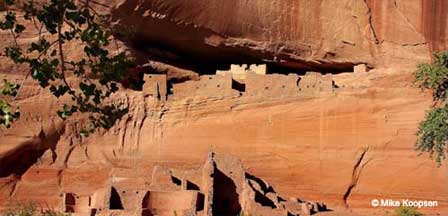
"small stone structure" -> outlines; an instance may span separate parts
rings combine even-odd
[[[184,98],[192,95],[197,96],[223,97],[230,96],[234,96],[239,94],[238,92],[232,89],[232,76],[230,74],[226,74],[222,75],[202,75],[198,81],[186,81],[186,82],[173,85],[173,98]]]
[[[156,165],[153,170],[150,182],[138,182],[133,177],[125,178],[112,178],[112,182],[90,195],[77,196],[75,192],[68,192],[63,195],[64,211],[75,215],[140,215],[145,216],[160,215],[164,216],[172,215],[185,216],[240,215],[274,215],[278,216],[309,215],[316,212],[326,210],[326,205],[319,203],[303,202],[296,198],[287,200],[277,193],[273,187],[263,180],[246,172],[240,160],[233,156],[211,152],[208,156],[206,162],[199,169],[191,170],[174,170],[167,167]]]
[[[250,96],[260,95],[271,96],[278,96],[293,95],[298,93],[299,77],[297,74],[281,75],[283,74],[261,75],[251,73],[247,75],[245,82],[246,88],[245,95]]]
[[[221,70],[217,70],[216,74],[218,75],[231,74],[233,79],[245,79],[247,75],[247,74],[251,73],[255,74],[264,75],[267,73],[267,68],[266,64],[254,65],[255,64],[247,65],[248,64],[238,65],[233,64],[230,66],[230,70],[224,70],[226,71]]]
[[[168,89],[167,78],[165,74],[145,74],[144,79],[145,83],[143,87],[143,92],[145,96],[150,96],[163,101],[167,100],[168,92],[171,92],[170,97],[174,99],[178,99],[195,97],[208,98],[223,98],[241,96],[249,97],[258,96],[273,97],[271,98],[294,96],[312,96],[321,92],[333,92],[337,87],[334,82],[331,74],[325,75],[315,72],[308,72],[302,76],[292,73],[287,75],[281,74],[266,74],[266,65],[231,65],[230,71],[217,71],[217,75],[201,75],[198,80],[191,80],[180,83],[174,83],[169,91]]]
[[[198,203],[201,196],[199,191],[183,190],[181,191],[148,191],[143,199],[142,204],[142,215],[175,215],[173,214],[182,215],[195,215],[197,211],[201,211],[203,208],[203,199],[202,203]]]
[[[85,194],[81,193],[79,194],[71,192],[64,193],[62,197],[63,197],[64,211],[68,213],[72,213],[72,215],[95,215],[98,210],[102,208],[102,207],[106,202],[105,198],[107,193],[107,189],[106,188],[100,189],[90,194]]]
[[[323,75],[319,73],[315,72],[307,72],[303,77],[302,75],[300,82],[298,86],[301,93],[302,94],[308,95],[313,94],[320,92],[326,92],[334,90],[336,87],[333,80],[332,81],[331,75]]]
[[[145,96],[151,96],[163,101],[167,100],[167,76],[164,74],[146,74],[145,73],[144,78],[143,92]]]
[[[357,64],[359,65],[355,65],[353,69],[354,69],[354,73],[364,73],[368,71],[368,68],[366,64]]]

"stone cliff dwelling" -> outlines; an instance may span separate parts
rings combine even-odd
[[[73,215],[130,215],[153,216],[157,215],[166,216],[176,215],[181,216],[208,216],[215,215],[219,216],[252,215],[273,215],[277,216],[310,215],[314,213],[328,210],[325,204],[302,201],[298,198],[286,198],[277,193],[273,187],[263,180],[246,172],[240,160],[232,155],[217,154],[212,152],[200,168],[192,170],[171,169],[165,166],[155,166],[152,171],[151,178],[144,182],[131,184],[132,178],[118,178],[112,177],[111,181],[100,189],[89,194],[77,194],[77,191],[63,193],[62,200],[64,211]]]
[[[300,75],[293,73],[286,74],[268,73],[266,65],[250,65],[245,64],[241,65],[231,65],[229,70],[224,71],[218,70],[215,75],[201,75],[198,80],[191,80],[173,84],[170,90],[168,83],[166,74],[144,74],[144,80],[143,91],[146,96],[151,96],[159,100],[165,101],[167,98],[172,97],[176,99],[180,99],[191,96],[224,97],[247,96],[255,96],[260,95],[273,97],[298,96],[308,96],[316,94],[320,92],[330,92],[335,91],[338,87],[333,80],[331,74],[324,75],[318,72],[308,72],[304,75]],[[366,71],[366,65],[355,66],[357,71]]]
[[[26,65],[19,65],[4,55],[0,55],[0,75],[4,78],[20,85],[22,90],[12,98],[11,108],[20,107],[20,118],[9,128],[0,127],[0,216],[16,204],[35,203],[38,211],[50,209],[76,216],[349,216],[395,215],[396,208],[371,206],[372,199],[395,199],[435,200],[440,205],[436,208],[417,208],[424,215],[448,215],[448,171],[445,159],[440,168],[427,153],[420,155],[415,149],[419,124],[433,104],[431,92],[421,89],[412,82],[417,64],[432,62],[432,52],[448,50],[448,0],[351,0],[341,1],[291,0],[87,0],[74,2],[94,8],[101,16],[101,25],[111,29],[108,55],[124,51],[136,60],[136,66],[124,74],[120,88],[104,101],[125,108],[127,112],[109,128],[99,129],[84,137],[83,126],[89,123],[88,113],[77,113],[64,120],[59,117],[57,111],[72,103],[69,96],[56,97],[48,88],[40,86]],[[26,29],[19,37],[10,37],[11,32],[0,30],[0,52],[17,42],[23,53],[34,57],[37,53],[25,49],[30,45],[43,45],[39,31],[33,31],[35,25],[41,26],[39,19],[23,21],[22,1],[14,1],[21,4],[10,8],[15,12],[18,23],[23,23]],[[63,44],[65,61],[59,61],[58,69],[67,62],[67,82],[76,89],[81,78],[73,72],[81,65],[71,65],[85,57],[85,42],[79,43],[76,37]],[[44,51],[51,55],[51,49],[59,50],[50,31],[43,26],[43,34],[50,45]],[[96,80],[103,73],[93,74],[86,68],[86,78]],[[63,36],[71,39],[71,28],[63,26]],[[0,0],[0,11],[4,8],[5,0]],[[48,77],[62,77],[57,73]]]

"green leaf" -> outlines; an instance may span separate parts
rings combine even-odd
[[[4,0],[7,5],[13,5],[14,4],[14,0]]]
[[[8,80],[4,79],[3,82],[4,80],[3,88],[1,89],[1,93],[4,95],[15,96],[17,95],[17,91],[20,87],[20,85],[12,83],[11,84]]]
[[[61,119],[65,120],[75,112],[76,112],[76,107],[72,106],[71,107],[66,104],[64,104],[62,110],[57,111],[57,113],[60,117]]]
[[[20,114],[18,110],[17,110],[13,113],[9,110],[11,110],[11,106],[10,105],[7,101],[3,100],[0,100],[0,125],[2,125],[7,128],[9,128],[13,122],[19,118],[20,116]]]
[[[75,0],[60,1],[56,0],[51,0],[37,6],[31,1],[22,5],[25,19],[36,21],[38,28],[42,25],[42,31],[46,34],[38,41],[28,43],[27,52],[23,52],[20,47],[9,47],[5,48],[5,54],[17,64],[28,64],[31,76],[43,88],[49,87],[49,91],[58,98],[69,93],[72,105],[65,104],[57,113],[61,118],[66,119],[76,112],[86,113],[90,116],[89,121],[93,128],[100,127],[108,129],[127,112],[127,107],[112,106],[105,104],[104,100],[119,89],[118,82],[122,82],[129,68],[134,67],[133,60],[123,53],[115,54],[109,52],[106,46],[110,43],[110,30],[102,23],[103,17],[99,16],[86,7],[78,8]],[[18,20],[14,12],[8,11],[0,23],[0,29],[7,30],[13,30],[14,35],[26,31],[25,26]],[[12,112],[10,106],[6,100],[0,103],[0,124],[10,126],[19,115],[19,111]],[[76,43],[85,48],[82,56],[77,56],[77,60],[73,59],[65,52],[66,46],[60,53],[50,45],[61,46],[74,39]],[[1,90],[2,95],[14,96],[20,86],[7,82]],[[67,74],[71,78],[80,80],[79,89],[60,84],[68,82],[62,74]],[[50,43],[44,39],[49,36],[58,39]],[[95,78],[87,77],[86,70],[92,73]],[[94,129],[88,129],[89,134]],[[7,2],[13,4],[11,0]],[[60,56],[64,56],[63,61]],[[98,86],[94,84],[100,82]]]
[[[15,62],[16,63],[23,63],[25,59],[23,57],[21,49],[18,47],[6,47],[5,50],[5,55]]]
[[[20,24],[16,24],[14,31],[17,33],[21,33],[25,30],[25,26]]]
[[[52,59],[50,63],[53,67],[57,67],[58,66],[60,62],[59,63],[59,59],[55,58],[56,59]]]
[[[91,134],[90,133],[87,129],[83,129],[80,131],[80,135],[83,137],[87,137]]]
[[[433,108],[427,112],[424,120],[420,122],[417,134],[418,138],[415,145],[416,149],[421,152],[428,152],[431,157],[435,157],[436,162],[440,165],[442,160],[446,158],[446,154],[448,150],[448,102],[447,104],[448,96],[448,52],[439,52],[434,54],[434,64],[419,64],[414,74],[416,82],[424,89],[431,89],[433,93],[433,100],[440,105]]]
[[[5,16],[5,20],[2,22],[0,22],[0,29],[5,30],[13,29],[16,22],[16,14],[14,12],[8,11],[6,15]]]

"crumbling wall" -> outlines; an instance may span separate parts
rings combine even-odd
[[[264,75],[267,73],[267,66],[266,64],[262,64],[258,65],[254,64],[249,65],[245,64],[239,65],[231,64],[229,70],[217,70],[215,74],[220,75],[231,74],[233,79],[241,80],[246,79],[247,75],[251,73],[255,74]]]
[[[88,193],[82,193],[78,194],[71,192],[67,192],[63,193],[62,197],[63,201],[63,212],[70,213],[75,213],[75,215],[94,215],[98,210],[111,208],[108,206],[109,200],[106,203],[104,199],[107,194],[112,194],[106,192],[105,187],[104,189],[100,189],[94,192]]]
[[[65,193],[64,196],[64,206],[65,212],[74,213],[77,206],[77,204],[76,195],[73,193]]]
[[[313,212],[317,209],[323,210],[322,205],[294,200],[285,200],[265,181],[246,172],[241,161],[235,156],[211,152],[203,165],[197,168],[188,170],[182,169],[173,169],[163,165],[153,165],[151,178],[147,179],[148,173],[144,172],[132,177],[114,176],[122,173],[117,171],[112,172],[108,183],[99,188],[88,191],[78,191],[73,186],[70,191],[64,191],[60,198],[61,206],[65,212],[77,215],[140,215],[144,216],[155,215],[173,215],[175,211],[177,215],[182,216],[201,215],[205,216],[220,215],[237,215],[243,212],[249,215],[300,215],[304,212]]]
[[[167,76],[164,74],[145,74],[144,77],[143,94],[146,96],[151,96],[163,101],[165,101],[167,97]]]
[[[313,95],[319,92],[328,92],[333,91],[337,87],[332,79],[332,74],[324,75],[314,72],[309,72],[302,76],[291,73],[287,75],[279,74],[266,74],[266,65],[231,65],[231,69],[227,71],[217,71],[217,75],[206,75],[200,76],[199,80],[191,80],[181,83],[173,84],[171,91],[173,99],[179,99],[192,97],[221,98],[241,95],[246,96],[260,96],[277,98],[298,95]],[[168,92],[166,75],[160,74],[147,74],[144,78],[145,82],[143,90],[145,96],[150,95],[164,101],[167,97]]]
[[[150,60],[145,64],[143,65],[143,69],[148,67],[149,71],[153,71],[157,74],[166,74],[167,78],[167,80],[173,81],[190,80],[195,80],[199,79],[199,76],[197,72],[190,70],[188,70],[171,65],[156,61]]]
[[[359,65],[355,65],[353,71],[355,73],[364,73],[368,71],[368,68],[366,64],[357,64]]]
[[[200,191],[200,187],[193,182],[200,178],[201,172],[187,170],[186,172],[177,171],[177,174],[183,174],[178,176],[170,169],[164,166],[156,165],[153,169],[151,182],[148,189],[145,193],[145,196],[140,200],[141,206],[143,215],[173,215],[175,211],[177,215],[193,215],[197,212],[204,210],[204,194]],[[199,176],[192,176],[193,173]],[[186,178],[187,176],[194,179]]]
[[[173,86],[173,98],[182,98],[194,96],[219,97],[235,96],[239,94],[238,92],[232,89],[232,76],[228,74],[223,75],[202,75],[198,81],[188,81],[183,83],[175,84]]]
[[[64,196],[64,200],[65,212],[74,213],[90,213],[92,208],[91,209],[92,201],[92,197],[87,195],[81,196],[74,193],[65,193]]]
[[[181,190],[181,187],[182,181],[174,176],[173,176],[172,172],[168,168],[161,166],[156,166],[153,168],[151,184],[150,183],[149,188],[150,190],[161,191],[163,190],[168,191],[176,191]]]
[[[286,200],[279,195],[272,186],[263,180],[247,173],[244,168],[241,161],[237,157],[230,155],[218,154],[212,153],[211,159],[213,163],[213,170],[210,175],[212,184],[213,193],[209,193],[212,197],[209,207],[212,208],[213,215],[235,215],[243,213],[249,215],[280,215],[284,216],[301,215],[308,215],[320,211],[326,211],[326,206],[323,204],[318,204],[296,200]],[[203,170],[209,172],[211,170]]]
[[[248,73],[246,79],[245,78],[246,91],[244,95],[249,96],[255,96],[259,95],[273,97],[280,97],[284,96],[297,94],[299,90],[298,85],[299,76],[296,74],[283,75],[281,74],[259,75],[259,74]]]
[[[301,94],[306,95],[313,95],[319,92],[328,92],[333,91],[336,86],[335,85],[331,76],[331,74],[327,75],[323,75],[319,73],[315,72],[308,72],[303,76],[301,76],[301,78],[299,82],[299,90]]]
[[[213,185],[213,195],[211,207],[212,209],[213,215],[238,215],[242,210],[241,204],[243,199],[244,199],[241,195],[243,190],[244,176],[244,169],[241,163],[237,158],[230,155],[214,154],[213,152],[213,169],[214,169],[212,177]]]
[[[141,203],[142,203],[141,207],[144,212],[150,211],[151,214],[156,215],[194,215],[196,210],[198,195],[198,191],[153,191],[151,190],[146,193]]]
[[[333,92],[337,87],[332,79],[332,75],[323,75],[319,73],[309,72],[302,76],[292,73],[287,75],[279,74],[271,74],[263,75],[245,71],[244,74],[244,79],[235,79],[234,74],[226,73],[220,73],[220,75],[213,75],[201,76],[200,81],[190,81],[183,83],[174,85],[174,98],[182,98],[196,96],[201,96],[212,97],[237,95],[237,91],[241,92],[243,96],[251,97],[256,96],[270,97],[275,98],[293,96],[310,96],[315,95],[320,92]]]
[[[119,210],[122,209],[139,209],[140,207],[140,202],[143,198],[145,194],[148,191],[145,189],[141,189],[142,185],[129,184],[125,187],[123,184],[119,186],[114,184],[113,188],[118,192],[114,195],[119,197],[115,197],[117,203],[117,205],[119,201],[121,203],[114,208]],[[112,199],[112,195],[111,193],[111,197]]]

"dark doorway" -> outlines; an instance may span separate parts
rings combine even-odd
[[[213,176],[213,203],[212,207],[214,216],[234,216],[239,214],[241,210],[241,207],[239,203],[239,197],[236,191],[236,186],[232,179],[227,176],[222,172],[218,169],[215,169]]]
[[[198,193],[198,195],[196,203],[196,211],[200,211],[204,210],[205,197],[204,194],[200,193]]]
[[[74,210],[76,203],[76,198],[74,194],[72,193],[66,193],[65,196],[65,212],[69,213],[73,213],[75,212]]]
[[[199,191],[200,190],[199,186],[189,181],[186,181],[187,184],[186,187],[187,190],[195,190]]]
[[[236,90],[242,93],[246,91],[246,87],[245,83],[232,79],[232,89]]]
[[[110,205],[110,209],[123,209],[123,207],[120,196],[117,191],[114,187],[111,188]]]
[[[154,215],[151,211],[150,194],[149,190],[145,195],[142,201],[142,216],[152,216]]]

